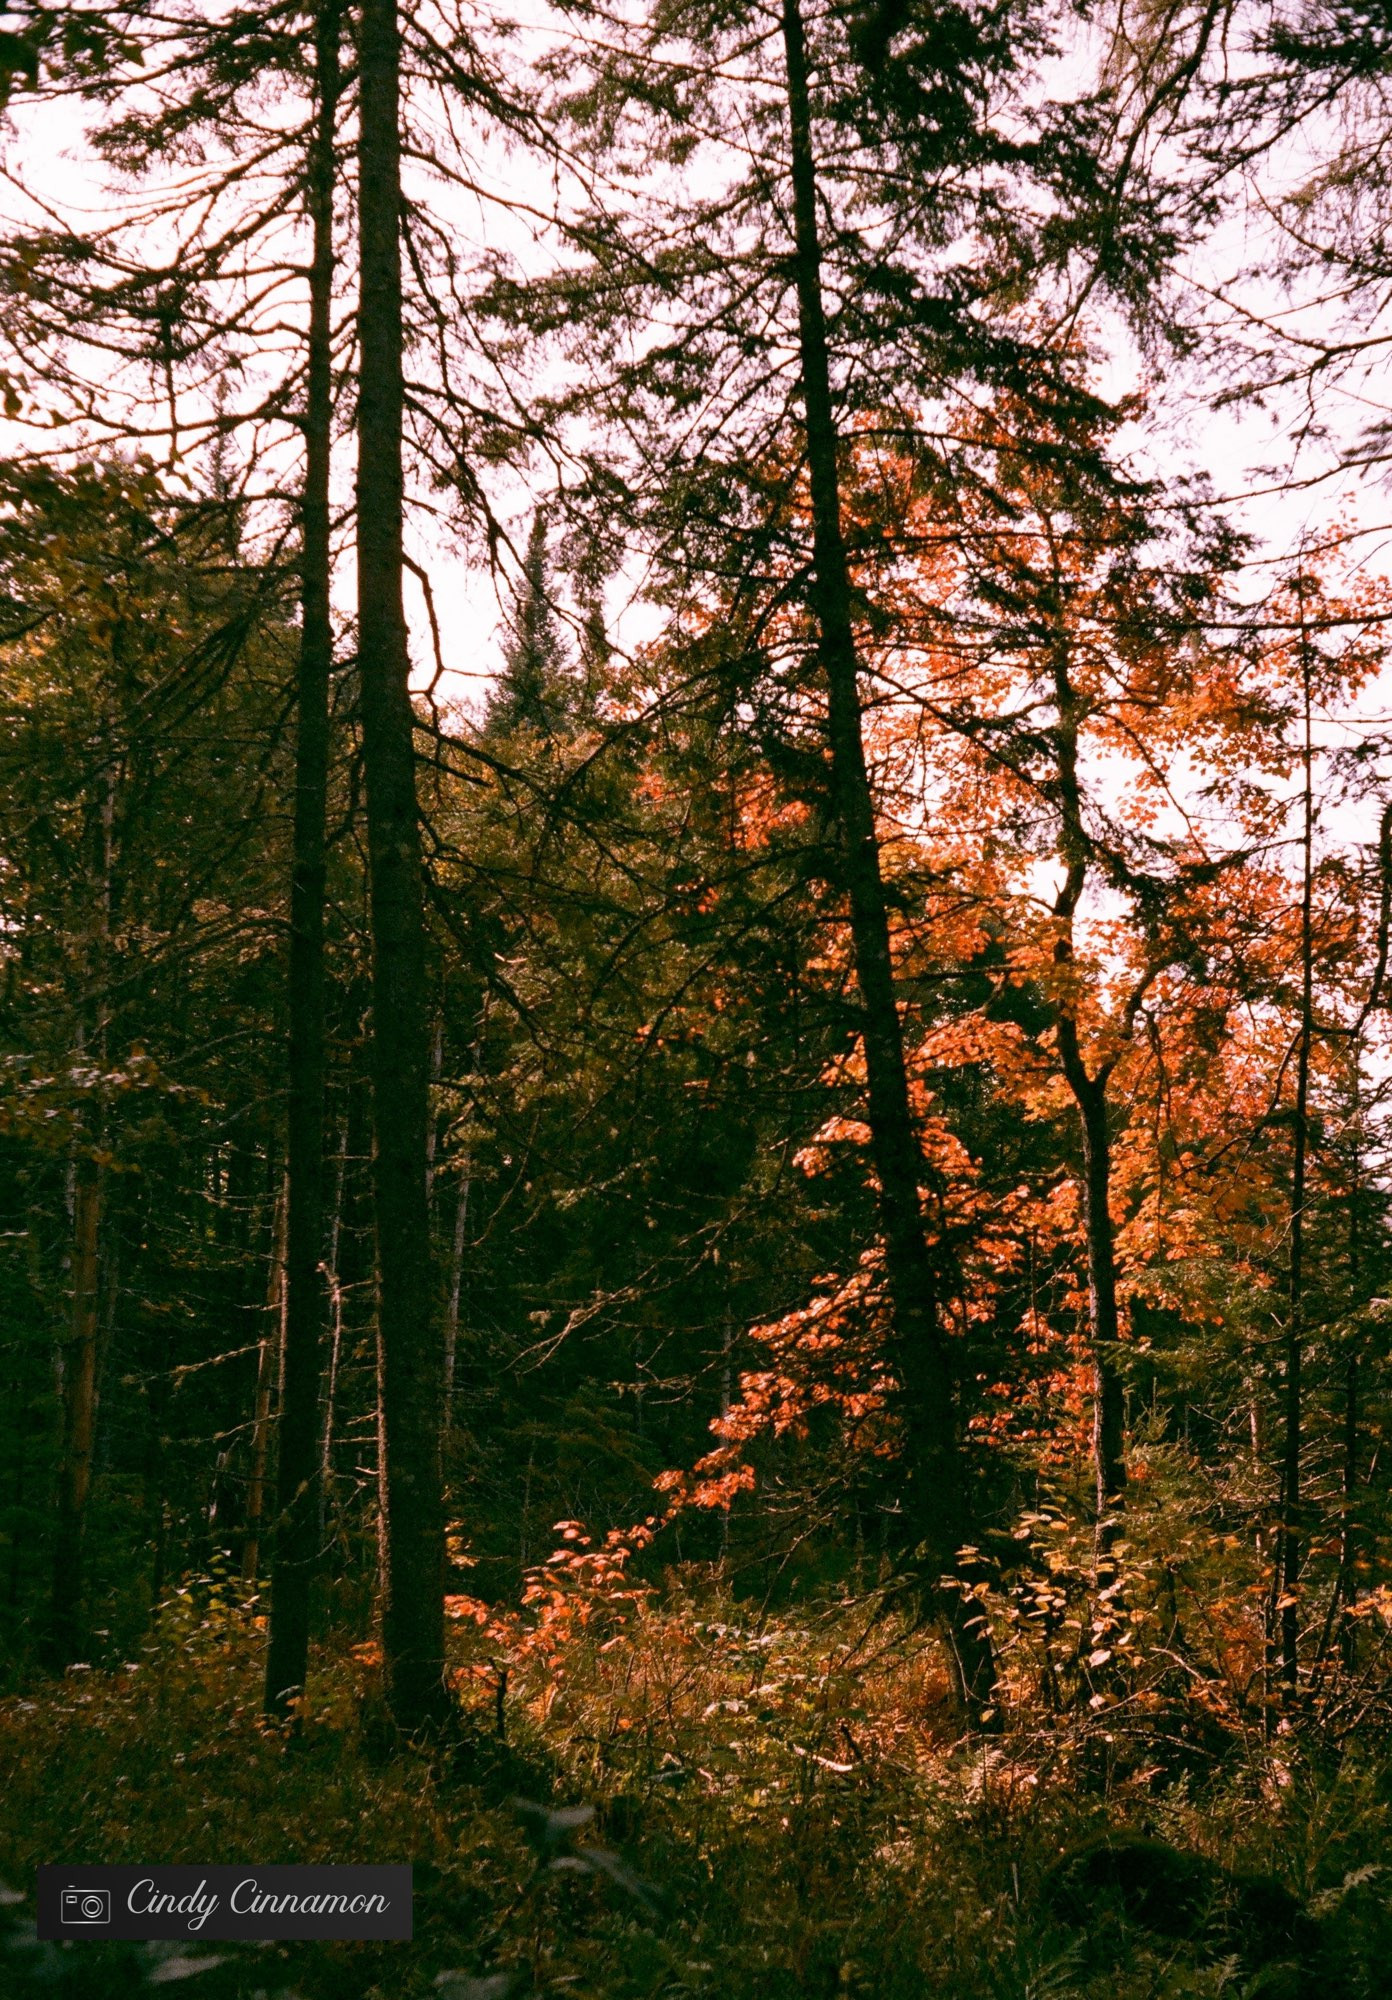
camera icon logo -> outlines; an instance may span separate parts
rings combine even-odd
[[[106,1889],[83,1889],[68,1887],[60,1892],[60,1922],[66,1925],[83,1925],[96,1926],[109,1924],[111,1920],[111,1892]]]

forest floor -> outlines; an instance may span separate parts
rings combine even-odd
[[[319,1662],[299,1740],[266,1731],[258,1716],[261,1632],[247,1612],[188,1594],[136,1659],[36,1685],[0,1703],[0,1983],[6,1993],[112,2000],[189,1978],[201,2000],[523,1999],[530,1995],[783,2000],[798,1996],[875,1996],[877,2000],[1195,2000],[1211,1995],[1368,2000],[1392,1990],[1392,1759],[1347,1741],[1338,1751],[1282,1734],[1214,1741],[1119,1697],[1116,1709],[964,1738],[954,1724],[932,1645],[846,1607],[742,1623],[735,1607],[648,1599],[614,1627],[575,1632],[564,1655],[517,1665],[499,1714],[497,1678],[481,1634],[459,1638],[465,1728],[447,1750],[402,1752],[384,1725],[371,1647]],[[35,1944],[27,1898],[38,1863],[206,1862],[414,1862],[416,1926],[412,1944],[150,1947]],[[1169,1920],[1162,1901],[1060,1893],[1071,1856],[1125,1830],[1213,1864],[1204,1920]],[[1299,1937],[1262,1937],[1245,1901],[1254,1877],[1278,1880],[1305,1908]]]

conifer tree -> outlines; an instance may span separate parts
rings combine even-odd
[[[359,235],[357,479],[358,659],[371,893],[373,1000],[371,1049],[375,1145],[373,1165],[378,1269],[379,1488],[383,1639],[389,1700],[397,1726],[408,1736],[441,1722],[449,1704],[444,1678],[444,1525],[441,1458],[444,1390],[444,1333],[433,1263],[427,1188],[428,1027],[426,993],[424,882],[403,587],[404,560],[401,113],[401,39],[397,0],[365,0],[360,14],[358,190]]]
[[[319,1272],[324,1243],[325,981],[326,819],[330,752],[330,682],[333,665],[331,511],[333,396],[332,318],[335,262],[333,234],[342,21],[339,0],[321,0],[316,22],[314,71],[316,110],[306,179],[312,234],[304,409],[305,469],[301,503],[301,628],[296,690],[296,774],[290,920],[285,1293],[274,1542],[266,1681],[267,1711],[284,1717],[305,1684],[310,1633],[310,1593],[319,1527],[319,1420],[323,1287]]]
[[[539,507],[533,515],[516,596],[516,606],[510,635],[504,650],[502,672],[490,692],[487,707],[487,726],[504,731],[525,728],[547,738],[561,730],[575,691],[568,686],[567,662],[555,610],[553,588],[547,553],[547,533],[544,513]]]

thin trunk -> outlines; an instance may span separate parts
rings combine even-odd
[[[445,1420],[448,1425],[453,1403],[466,1241],[472,1177],[470,1156],[466,1153],[463,1158],[451,1253],[445,1347]]]
[[[250,1473],[248,1483],[241,1572],[243,1583],[254,1587],[260,1574],[271,1425],[273,1383],[279,1374],[284,1342],[286,1235],[288,1181],[283,1180],[275,1201],[265,1313],[267,1323],[260,1342],[253,1412]]]
[[[444,1040],[444,1021],[442,1017],[436,1024],[431,1043],[426,1140],[426,1178],[428,1203],[433,1199],[435,1166],[438,1143],[438,1092],[443,1066]]]
[[[344,1314],[343,1289],[339,1268],[339,1256],[351,1111],[351,1105],[345,1109],[337,1161],[333,1202],[324,1267],[331,1310],[330,1354],[325,1391],[321,1444],[320,1516],[322,1529],[325,1505],[333,1481],[333,1442],[339,1375],[341,1363]]]
[[[722,1357],[720,1414],[722,1421],[727,1418],[732,1405],[733,1383],[732,1355],[734,1344],[733,1312],[727,1297],[722,1324]],[[721,1561],[729,1560],[730,1504],[721,1509]],[[861,1536],[859,1514],[857,1511],[857,1564],[859,1560]]]
[[[1358,1476],[1360,1412],[1359,1328],[1356,1321],[1345,1353],[1341,1451],[1341,1495],[1338,1569],[1314,1660],[1322,1668],[1337,1626],[1340,1662],[1350,1673],[1357,1665],[1356,1619],[1351,1614],[1356,1591],[1354,1572],[1357,1554],[1355,1514]],[[1353,1124],[1353,1155],[1348,1204],[1348,1285],[1353,1314],[1358,1314],[1361,1285],[1360,1205],[1361,1187],[1361,1090],[1357,1067],[1359,1056],[1355,1045],[1355,1096]]]
[[[445,1425],[447,1430],[452,1418],[469,1212],[472,1192],[472,1154],[466,1145],[461,1162],[461,1176],[450,1257],[445,1350]],[[489,996],[485,993],[471,1053],[471,1077],[479,1076],[484,1032],[488,1022]]]
[[[152,1628],[157,1628],[160,1620],[168,1556],[168,1506],[162,1494],[156,1497],[155,1516],[155,1527],[152,1543],[150,1599],[150,1616]]]
[[[906,1436],[910,1511],[934,1578],[953,1568],[969,1521],[956,1428],[952,1372],[939,1318],[936,1276],[926,1240],[919,1184],[923,1161],[911,1106],[872,793],[865,752],[848,558],[841,526],[837,428],[831,393],[817,210],[817,183],[804,31],[798,0],[783,0],[782,29],[787,78],[801,385],[805,411],[813,534],[813,601],[828,692],[828,740],[866,1062],[868,1114]],[[990,1703],[995,1666],[984,1622],[952,1590],[937,1593],[960,1692],[978,1710]]]
[[[106,1127],[105,1089],[98,1092],[94,1131],[79,1134],[83,1148],[71,1166],[72,1276],[72,1319],[69,1340],[58,1358],[62,1395],[62,1432],[49,1636],[52,1659],[59,1668],[68,1665],[85,1645],[85,1544],[96,1435],[100,1319],[102,1172],[93,1146],[104,1142]],[[104,717],[103,738],[107,752],[99,814],[101,866],[93,940],[96,993],[96,1045],[101,1069],[109,1065],[109,964],[114,898],[116,804],[119,766],[113,717],[108,704]],[[111,640],[113,663],[120,661],[121,629],[118,623]],[[85,1045],[82,1020],[77,1025],[78,1053]]]
[[[99,1318],[101,1175],[89,1154],[76,1162],[73,1197],[72,1316],[62,1371],[62,1451],[59,1474],[59,1507],[54,1549],[51,1609],[51,1653],[54,1666],[65,1667],[80,1655],[85,1641],[85,1550],[87,1506],[90,1493],[96,1422]]]
[[[22,1567],[21,1554],[26,1538],[19,1529],[25,1495],[26,1453],[24,1448],[29,1426],[29,1404],[20,1379],[15,1378],[12,1383],[7,1406],[12,1413],[16,1424],[13,1448],[11,1502],[14,1527],[10,1537],[8,1573],[7,1606],[13,1618],[17,1614],[21,1593]]]
[[[1088,1077],[1078,1046],[1075,1024],[1067,1016],[1058,1023],[1065,1073],[1079,1110],[1084,1152],[1084,1221],[1087,1253],[1093,1372],[1093,1458],[1098,1550],[1104,1555],[1115,1538],[1126,1485],[1124,1441],[1124,1383],[1119,1367],[1120,1322],[1114,1228],[1110,1209],[1111,1159],[1106,1077]]]
[[[1349,1206],[1349,1291],[1357,1313],[1362,1287],[1362,1265],[1360,1235],[1363,1112],[1361,1095],[1362,1035],[1368,1020],[1382,1000],[1392,940],[1392,805],[1385,805],[1380,818],[1378,850],[1379,911],[1375,934],[1375,959],[1368,990],[1354,1026],[1350,1044],[1355,1109],[1353,1170]],[[1356,1329],[1345,1361],[1340,1558],[1333,1605],[1340,1611],[1339,1634],[1340,1659],[1347,1673],[1357,1671],[1358,1621],[1352,1614],[1359,1554],[1357,1509],[1360,1445],[1361,1332]]]
[[[532,1478],[534,1466],[535,1448],[534,1440],[529,1446],[529,1454],[524,1476],[520,1530],[519,1561],[521,1574],[525,1581],[528,1567],[529,1545],[528,1534]]]
[[[1087,1189],[1087,1229],[1089,1288],[1094,1350],[1094,1455],[1100,1540],[1107,1546],[1111,1536],[1110,1523],[1122,1502],[1125,1485],[1123,1380],[1118,1365],[1120,1330],[1114,1233],[1110,1207],[1111,1163],[1105,1084],[1096,1089],[1084,1118]]]
[[[1056,1010],[1058,1058],[1079,1113],[1084,1158],[1083,1205],[1089,1284],[1089,1310],[1093,1373],[1093,1447],[1097,1556],[1100,1575],[1117,1534],[1125,1494],[1124,1385],[1120,1367],[1120,1322],[1115,1237],[1110,1205],[1111,1163],[1108,1093],[1112,1064],[1089,1073],[1072,1007],[1066,1000]],[[1055,963],[1066,968],[1074,959],[1073,923],[1087,880],[1089,859],[1078,770],[1079,706],[1064,640],[1054,647],[1053,676],[1057,719],[1054,732],[1060,814],[1060,847],[1067,874],[1054,907],[1062,926],[1054,951]]]
[[[382,1561],[382,1625],[388,1699],[396,1724],[408,1736],[443,1719],[449,1705],[444,1673],[444,1548],[441,1444],[443,1341],[432,1276],[426,1169],[428,1047],[422,864],[414,768],[414,730],[403,600],[403,401],[400,138],[400,31],[397,0],[362,0],[359,47],[359,220],[360,256],[357,522],[359,667],[368,836],[373,973],[372,1067],[375,1135],[374,1176],[378,1271],[379,1485]]]
[[[1277,1562],[1280,1678],[1289,1692],[1295,1689],[1299,1670],[1299,1597],[1303,1563],[1301,1464],[1303,1436],[1303,1353],[1304,1227],[1307,1174],[1309,1081],[1313,1036],[1313,830],[1314,826],[1311,675],[1310,646],[1302,633],[1303,740],[1302,745],[1303,813],[1300,924],[1301,994],[1297,1052],[1290,1209],[1281,1520]]]
[[[1254,1487],[1261,1487],[1264,1456],[1260,1403],[1256,1385],[1251,1388],[1248,1410],[1252,1476]],[[1254,1526],[1254,1552],[1259,1572],[1266,1569],[1268,1550],[1267,1524],[1259,1511]],[[1264,1651],[1262,1694],[1264,1703],[1270,1696],[1271,1650],[1269,1640]]]
[[[331,611],[331,518],[333,217],[340,25],[339,0],[329,0],[318,12],[315,47],[317,107],[307,180],[313,235],[304,427],[306,454],[302,512],[301,641],[299,650],[289,986],[288,1195],[282,1402],[279,1420],[277,1506],[264,1703],[268,1715],[287,1717],[305,1684],[310,1631],[310,1597],[319,1533],[318,1442],[322,1297],[324,1099],[325,1095],[325,882],[330,680],[334,653]]]
[[[151,1554],[150,1602],[152,1623],[158,1621],[165,1583],[167,1562],[168,1510],[164,1486],[166,1443],[164,1433],[171,1387],[172,1342],[167,1333],[157,1350],[156,1365],[146,1387],[146,1445],[142,1478],[144,1515],[149,1527]]]
[[[1346,1360],[1342,1480],[1343,1490],[1339,1579],[1338,1589],[1342,1610],[1339,1631],[1340,1658],[1346,1671],[1353,1673],[1357,1667],[1358,1619],[1353,1614],[1353,1601],[1356,1595],[1356,1567],[1358,1558],[1356,1513],[1359,1458],[1360,1388],[1360,1363],[1355,1349]]]

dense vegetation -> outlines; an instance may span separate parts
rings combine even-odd
[[[0,34],[9,194],[0,257],[0,1297],[0,1962],[18,1990],[114,1996],[193,1976],[207,1995],[1044,1995],[1379,1994],[1392,1942],[1392,1380],[1389,1376],[1392,806],[1377,498],[1385,453],[1387,21],[1363,5],[1074,8],[1065,4],[552,6],[513,22],[454,2],[82,4],[15,7]],[[45,1861],[203,1861],[414,1860],[415,1944],[211,1949],[39,1945],[26,1916],[31,1869]],[[1275,412],[1277,464],[1241,476],[1258,409]],[[81,128],[85,196],[46,175]]]

